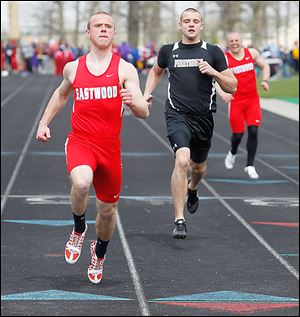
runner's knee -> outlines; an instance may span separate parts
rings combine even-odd
[[[207,168],[206,161],[205,162],[198,164],[193,164],[192,166],[193,172],[203,175],[205,174]]]
[[[242,139],[243,135],[243,133],[233,133],[232,136],[232,138],[231,138],[233,142],[240,143]]]
[[[180,150],[178,150],[176,154],[176,158],[175,167],[181,170],[188,171],[189,166],[190,162],[189,156],[184,153],[179,153]]]
[[[248,127],[248,138],[250,139],[254,139],[254,141],[257,137],[258,133],[258,127],[253,125],[252,125]]]
[[[97,202],[97,210],[101,216],[101,217],[106,218],[111,218],[116,214],[117,208],[117,202],[113,203],[105,203],[98,201]]]
[[[77,178],[73,180],[72,183],[73,190],[77,193],[82,195],[88,193],[89,189],[90,189],[91,183],[88,179],[82,178]]]

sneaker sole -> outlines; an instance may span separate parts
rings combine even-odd
[[[67,257],[66,252],[65,250],[65,259],[68,264],[75,264],[79,259],[81,254],[80,253],[76,260],[71,260]]]
[[[199,197],[197,203],[194,203],[196,204],[192,206],[188,206],[188,203],[187,205],[187,209],[189,213],[193,214],[197,211],[199,204]]]
[[[176,239],[185,239],[186,237],[186,233],[178,233],[174,234],[173,232],[173,238]]]
[[[88,278],[91,283],[95,284],[99,284],[101,281],[103,276],[102,275],[100,279],[92,280],[89,275],[88,273]]]

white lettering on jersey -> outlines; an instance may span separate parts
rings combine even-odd
[[[238,74],[246,72],[251,71],[254,69],[254,64],[252,63],[248,63],[246,64],[230,68],[232,70],[233,74]]]
[[[198,59],[178,59],[174,60],[174,68],[183,67],[198,67]]]
[[[111,99],[117,97],[118,91],[117,86],[109,86],[105,87],[101,87],[83,88],[75,88],[75,94],[76,100],[83,100],[104,99]]]

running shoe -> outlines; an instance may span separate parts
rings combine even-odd
[[[188,191],[187,196],[188,194],[187,201],[187,210],[192,214],[194,214],[196,211],[198,207],[199,203],[199,199],[197,195],[197,188],[196,190],[192,190],[188,188]]]
[[[103,270],[103,266],[105,259],[106,256],[103,257],[105,258],[98,258],[95,251],[96,243],[98,241],[93,241],[90,246],[91,257],[91,262],[88,268],[88,277],[91,283],[97,284],[101,281],[103,274],[102,275]]]
[[[246,166],[244,169],[244,171],[248,174],[249,178],[254,179],[258,179],[259,177],[259,176],[256,171],[254,166]]]
[[[73,228],[73,230],[67,243],[65,247],[65,259],[67,263],[72,264],[76,263],[78,260],[80,256],[86,232],[87,232],[87,226],[86,224],[85,230],[82,234],[76,233]]]
[[[225,162],[225,167],[228,169],[232,169],[234,165],[236,157],[236,153],[234,156],[231,152],[232,151],[229,151],[226,156],[225,160],[224,164]]]
[[[173,232],[173,238],[181,239],[185,239],[186,237],[186,233],[187,233],[185,221],[184,219],[177,219],[179,220],[175,221],[175,228]]]

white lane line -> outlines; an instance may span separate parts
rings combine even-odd
[[[135,267],[134,261],[128,244],[126,238],[120,218],[118,211],[117,213],[117,226],[121,242],[127,262],[131,276],[132,278],[136,293],[138,302],[142,315],[143,316],[151,316],[149,308],[144,293],[143,288],[140,281],[139,275]]]
[[[11,94],[7,97],[1,102],[1,110],[2,108],[5,104],[6,104],[15,96],[22,90],[23,90],[26,85],[30,82],[32,81],[32,77],[31,79],[27,80],[20,86]]]
[[[259,131],[261,131],[274,137],[276,138],[274,139],[280,139],[285,142],[298,147],[299,144],[300,143],[286,138],[282,136],[277,133],[277,134],[264,128],[260,126],[259,129]],[[224,117],[227,118],[227,122],[228,120],[228,114],[223,112],[224,111],[218,110],[217,114],[219,114]]]
[[[238,212],[233,209],[225,200],[221,198],[218,194],[209,184],[204,181],[205,185],[214,196],[219,198],[219,200],[224,206],[242,225],[261,243],[279,262],[295,277],[299,280],[299,274],[297,270],[284,259],[283,258],[276,250],[272,248],[262,236],[253,228],[247,222],[243,217],[238,214]]]
[[[12,175],[4,193],[1,200],[1,217],[8,198],[16,179],[23,161],[33,136],[36,130],[38,123],[43,112],[47,102],[52,92],[52,88],[53,84],[51,84],[49,89],[45,97],[42,102],[42,106],[41,106],[36,118],[29,135],[23,148],[20,156],[15,167]]]
[[[275,172],[288,180],[293,183],[299,186],[299,181],[298,181],[284,173],[278,169],[274,167],[265,161],[261,159],[258,157],[254,158],[259,162]],[[214,130],[214,135],[226,143],[230,145],[231,143],[231,142],[221,135],[216,132],[216,130]],[[247,151],[241,147],[239,147],[240,151],[244,152],[242,153],[247,153]],[[164,104],[164,101],[159,97],[154,97],[157,99],[162,103]],[[150,132],[154,135],[159,135],[151,128],[154,132]],[[163,139],[161,142],[166,143]],[[150,131],[149,128],[148,130]],[[225,153],[224,156],[225,158]]]
[[[265,241],[262,236],[258,233],[243,219],[223,198],[203,179],[202,182],[206,187],[224,206],[246,229],[269,251],[294,277],[299,280],[299,274],[297,270],[284,259]],[[156,131],[154,131],[144,120],[138,120],[144,127],[146,127],[149,132],[172,153],[173,152],[169,145],[158,135]]]
[[[219,196],[225,200],[242,200],[246,203],[250,203],[251,205],[270,206],[299,207],[299,197],[279,197],[257,196],[252,197],[246,196],[236,197],[238,196]],[[13,199],[25,199],[27,203],[32,205],[35,204],[45,205],[48,204],[70,204],[70,195],[9,195],[8,198]],[[137,201],[146,202],[151,202],[172,203],[172,196],[142,196],[144,195],[136,196],[125,196],[121,195],[120,199]],[[198,198],[201,200],[218,200],[219,198],[211,196],[202,196]],[[94,195],[89,195],[91,199],[97,197]]]
[[[299,186],[299,181],[298,181],[284,173],[278,169],[258,157],[256,157],[255,160],[266,166],[270,169],[279,174],[286,179],[295,184]],[[214,132],[214,135],[223,141],[230,145],[231,143],[231,142],[221,135],[216,132]],[[241,147],[239,147],[240,151],[246,154],[247,152],[246,150]]]

